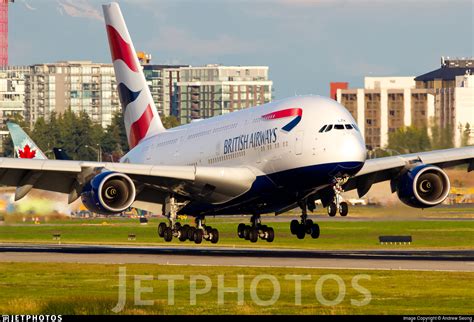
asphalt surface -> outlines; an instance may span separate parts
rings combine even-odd
[[[189,265],[204,266],[270,267],[286,267],[344,269],[393,270],[459,271],[474,272],[474,250],[356,250],[334,251],[249,248],[208,247],[202,246],[116,246],[67,244],[63,245],[15,244],[0,244],[0,262],[33,262],[131,264]]]

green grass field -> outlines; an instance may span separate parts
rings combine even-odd
[[[289,232],[289,226],[290,216],[287,221],[272,222],[264,221],[275,228],[275,241],[271,243],[261,240],[254,244],[236,237],[237,224],[243,218],[217,219],[209,219],[206,223],[220,230],[220,240],[217,246],[273,247],[290,248],[332,249],[378,249],[382,248],[452,249],[469,249],[474,247],[474,221],[462,221],[436,220],[414,221],[399,220],[395,221],[342,221],[336,218],[332,221],[320,221],[321,237],[313,241],[308,235],[304,240],[299,240]],[[126,244],[147,245],[196,245],[188,241],[183,243],[175,239],[170,243],[165,243],[157,234],[157,228],[158,220],[152,220],[146,225],[140,225],[137,220],[100,219],[89,221],[67,221],[59,223],[32,225],[34,224],[7,224],[0,227],[0,242],[54,243],[52,235],[60,232],[62,243]],[[412,235],[414,242],[410,245],[389,245],[381,246],[378,242],[379,235]],[[128,234],[136,234],[136,241],[128,241]],[[214,246],[209,242],[204,242],[200,246]]]
[[[127,265],[126,291],[126,304],[122,314],[429,314],[474,314],[472,306],[474,302],[473,273],[437,272],[331,270],[313,269],[208,267],[142,265]],[[118,301],[119,265],[79,264],[58,264],[0,263],[0,313],[5,314],[111,314]],[[270,274],[275,277],[281,291],[274,304],[267,306],[259,306],[251,297],[251,282],[258,274]],[[240,273],[244,279],[244,305],[238,305],[236,293],[226,293],[223,304],[218,304],[218,275],[224,275],[224,286],[229,287],[237,287],[237,277]],[[324,274],[336,274],[342,279],[345,290],[345,294],[339,292],[338,284],[333,280],[326,281],[320,289],[323,297],[329,300],[335,300],[339,294],[343,294],[340,304],[326,306],[321,304],[315,293],[316,283]],[[194,274],[203,274],[210,278],[212,286],[206,294],[196,296],[196,305],[190,305],[190,277]],[[149,275],[152,280],[141,282],[141,286],[153,288],[139,297],[143,300],[153,300],[153,305],[134,305],[134,275]],[[182,274],[185,280],[175,281],[175,305],[168,305],[167,281],[158,280],[158,274]],[[288,274],[310,275],[311,281],[302,281],[301,298],[301,305],[295,305],[295,282],[284,278]],[[270,300],[274,294],[273,284],[266,279],[258,284],[257,296],[264,301]],[[363,279],[357,283],[368,291],[366,295],[352,286],[352,279],[359,274],[367,274],[371,280]],[[367,305],[357,306],[351,304],[351,300],[361,301],[365,299],[369,300]],[[204,288],[204,282],[196,284],[199,289]]]

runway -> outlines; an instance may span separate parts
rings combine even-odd
[[[76,263],[129,264],[191,265],[202,266],[279,267],[335,269],[388,270],[460,271],[474,272],[474,250],[447,251],[441,250],[375,250],[335,251],[249,248],[208,247],[158,246],[117,246],[64,244],[66,245],[12,244],[0,244],[0,262],[53,262]]]

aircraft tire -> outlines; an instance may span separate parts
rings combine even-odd
[[[340,205],[339,210],[339,214],[344,217],[347,216],[348,212],[349,212],[349,208],[347,202],[341,202]]]
[[[163,237],[166,242],[171,242],[173,237],[173,233],[171,228],[170,227],[166,227],[166,229],[164,231],[164,235]]]
[[[164,230],[166,229],[167,225],[163,222],[161,222],[158,226],[158,233],[159,237],[163,238],[164,236]]]

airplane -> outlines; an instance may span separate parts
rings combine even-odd
[[[7,121],[7,126],[14,145],[14,155],[16,158],[39,159],[48,159],[46,155],[43,152],[37,145],[26,133],[19,125],[11,121]],[[71,160],[68,154],[62,148],[58,148],[54,147],[52,151],[53,151],[56,160]]]
[[[14,156],[18,158],[35,159],[47,159],[46,155],[39,148],[36,144],[26,133],[19,125],[13,122],[9,121],[7,123],[7,127],[10,133],[13,142],[14,150]]]
[[[218,116],[166,130],[163,126],[149,90],[118,3],[102,5],[130,150],[118,163],[60,160],[36,160],[0,158],[0,184],[16,187],[15,199],[19,200],[34,188],[68,194],[68,203],[80,198],[85,206],[93,212],[108,214],[120,213],[131,206],[154,212],[160,211],[169,221],[158,225],[158,235],[168,242],[174,239],[194,241],[197,245],[206,240],[216,244],[220,238],[218,230],[205,224],[206,216],[251,215],[250,224],[240,223],[237,228],[238,237],[254,242],[260,239],[272,242],[275,237],[274,229],[262,223],[261,215],[271,213],[278,215],[295,208],[301,208],[301,220],[291,220],[290,230],[299,240],[308,235],[317,239],[320,234],[319,226],[308,217],[308,210],[315,211],[315,200],[320,200],[330,216],[348,214],[348,206],[341,198],[341,192],[356,189],[360,197],[365,195],[374,183],[390,181],[391,190],[407,205],[418,208],[428,208],[442,203],[450,191],[450,180],[442,168],[465,164],[468,171],[474,170],[474,147],[469,147],[408,154],[367,160],[365,143],[355,120],[344,106],[329,98],[318,96],[305,96],[288,98]],[[176,220],[180,214],[195,217],[195,226],[182,225]]]

